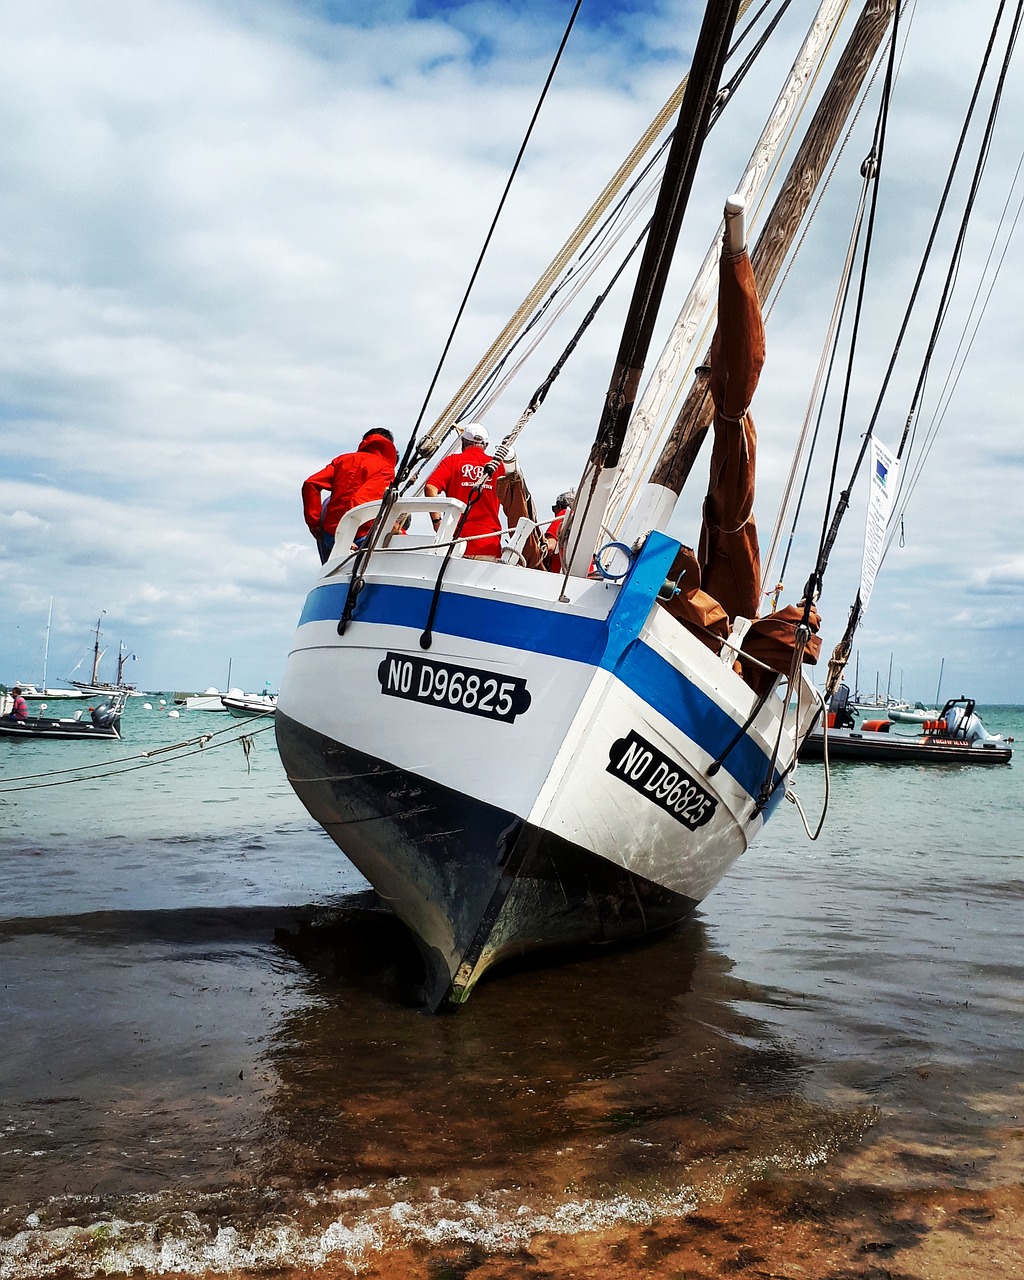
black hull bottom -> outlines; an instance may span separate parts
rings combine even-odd
[[[1010,763],[1012,756],[1012,747],[977,747],[946,741],[933,742],[869,731],[831,730],[828,735],[828,756],[830,760],[858,760],[870,762],[955,763],[990,765]],[[822,760],[824,752],[823,735],[819,732],[809,734],[800,751],[801,759]]]
[[[693,912],[697,901],[672,892],[487,803],[398,768],[311,731],[278,711],[276,722],[278,746],[290,782],[307,809],[417,937],[427,964],[426,1004],[434,1010],[463,1003],[483,972],[498,962],[544,950],[641,937],[679,923]]]

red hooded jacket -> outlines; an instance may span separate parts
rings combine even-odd
[[[339,455],[320,471],[308,477],[301,487],[305,522],[314,536],[321,531],[333,535],[343,515],[355,506],[381,498],[394,477],[398,458],[396,446],[383,435],[370,431],[355,452]],[[321,490],[329,491],[330,496],[324,505]]]

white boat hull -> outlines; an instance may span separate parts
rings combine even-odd
[[[545,947],[636,936],[677,922],[691,912],[754,838],[784,791],[780,775],[795,758],[795,726],[778,727],[784,704],[773,695],[746,734],[741,730],[757,699],[740,677],[654,603],[678,544],[655,533],[623,586],[570,579],[571,602],[559,601],[562,578],[518,567],[454,559],[446,574],[429,650],[420,645],[440,558],[431,552],[377,552],[346,634],[337,631],[349,584],[330,562],[307,601],[278,701],[278,744],[292,785],[310,811],[420,940],[428,965],[426,998],[432,1008],[463,1001],[483,972],[499,960]],[[709,778],[709,766],[724,753],[724,765]]]

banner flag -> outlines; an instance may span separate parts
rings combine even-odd
[[[885,534],[891,512],[899,466],[898,460],[882,442],[872,435],[871,444],[871,471],[860,587],[861,608],[866,608],[883,556]]]

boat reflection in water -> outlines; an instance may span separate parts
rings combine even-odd
[[[382,907],[361,909],[354,903],[334,917],[281,939],[322,977],[317,999],[280,1020],[266,1053],[281,1083],[270,1105],[278,1140],[269,1177],[371,1189],[360,1212],[415,1193],[409,1185],[389,1186],[386,1179],[428,1179],[451,1196],[468,1173],[475,1179],[475,1195],[512,1219],[525,1194],[537,1214],[565,1200],[566,1186],[579,1198],[601,1198],[628,1183],[638,1199],[668,1181],[699,1200],[701,1182],[765,1167],[782,1155],[790,1162],[861,1138],[871,1122],[865,1110],[834,1112],[801,1098],[808,1066],[751,1010],[771,997],[730,977],[732,961],[709,946],[704,924],[693,920],[674,933],[598,953],[589,948],[559,961],[519,965],[513,983],[488,974],[476,987],[471,1017],[430,1019],[413,1007],[423,964],[409,934]],[[439,1212],[422,1202],[416,1213]]]

